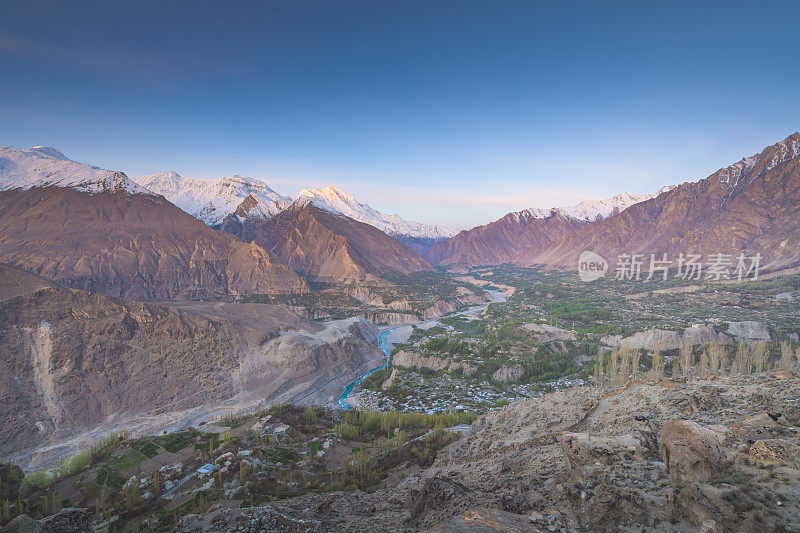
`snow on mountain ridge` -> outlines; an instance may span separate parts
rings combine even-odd
[[[548,208],[531,208],[510,214],[518,219],[523,218],[534,218],[543,219],[556,214],[582,221],[591,221],[607,218],[613,214],[623,211],[630,206],[655,197],[664,192],[671,190],[675,186],[665,186],[658,193],[645,195],[629,193],[622,193],[609,198],[584,200],[572,206]]]
[[[453,236],[456,232],[452,230],[419,222],[406,220],[395,214],[386,215],[365,204],[359,202],[352,196],[345,193],[336,186],[328,186],[323,188],[305,189],[300,191],[295,201],[300,202],[310,202],[314,205],[327,211],[343,215],[353,219],[373,226],[390,235],[399,236],[408,236],[418,238],[425,238],[442,239]]]
[[[45,146],[35,146],[28,149],[30,151],[35,151],[46,156],[50,157],[55,159],[68,161],[69,159],[59,150],[53,147]]]
[[[172,171],[137,178],[137,183],[163,196],[180,208],[211,226],[220,225],[228,215],[236,213],[242,202],[249,197],[255,199],[255,205],[247,211],[247,215],[265,219],[270,218],[284,209],[291,203],[291,198],[280,195],[262,181],[242,175],[226,176],[210,180],[183,177]]]
[[[391,235],[406,235],[414,237],[443,239],[456,233],[450,230],[418,222],[404,220],[396,214],[386,215],[358,201],[335,186],[302,190],[295,198],[280,195],[260,180],[239,175],[229,176],[209,180],[183,177],[172,171],[138,178],[137,183],[165,197],[180,208],[211,226],[219,225],[229,215],[234,214],[245,199],[249,196],[255,200],[255,206],[248,211],[246,215],[269,219],[293,203],[298,204],[308,202],[329,212],[346,216],[371,225]]]
[[[19,149],[9,146],[2,146],[0,150],[0,190],[21,189],[52,186],[73,188],[79,191],[93,194],[105,191],[115,192],[120,190],[133,194],[153,194],[148,190],[140,186],[123,173],[109,170],[71,160],[58,150],[51,147],[37,146],[25,149]]]

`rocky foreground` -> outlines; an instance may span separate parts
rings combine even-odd
[[[441,451],[432,467],[422,470],[410,468],[399,471],[374,493],[354,492],[312,494],[251,509],[212,508],[205,516],[186,515],[179,524],[183,531],[258,531],[266,529],[292,531],[583,531],[800,531],[800,439],[800,378],[782,371],[751,376],[738,376],[697,381],[632,382],[616,391],[586,387],[567,390],[515,403],[485,415],[472,424],[469,434]]]

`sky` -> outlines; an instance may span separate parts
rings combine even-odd
[[[800,129],[800,1],[655,2],[419,1],[149,2],[26,2],[5,3],[0,21],[0,146],[54,145],[72,159],[139,176],[172,169],[184,176],[207,178],[238,173],[260,178],[283,194],[294,194],[304,187],[334,184],[381,211],[459,229],[485,223],[517,209],[568,205],[623,192],[650,193],[665,185],[698,180]]]

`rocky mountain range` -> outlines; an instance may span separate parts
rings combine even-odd
[[[68,160],[58,155],[43,154],[36,149],[22,150],[6,147],[0,149],[0,260],[73,287],[127,298],[179,297],[267,292],[305,291],[308,287],[294,272],[257,245],[245,243],[230,235],[212,229],[159,196],[137,185],[121,172],[111,172]]]
[[[79,288],[130,297],[163,297],[305,290],[305,284],[294,272],[313,280],[360,281],[395,270],[404,273],[429,269],[431,264],[486,265],[508,263],[523,266],[573,267],[581,251],[594,250],[612,262],[622,253],[663,254],[761,253],[772,267],[800,262],[797,219],[800,196],[797,171],[800,135],[796,134],[698,182],[664,188],[655,195],[622,194],[605,200],[589,200],[570,207],[525,210],[509,214],[496,221],[454,234],[446,230],[380,213],[337,188],[303,189],[295,199],[281,195],[259,180],[235,175],[208,181],[183,177],[171,172],[131,180],[124,174],[74,162],[52,147],[0,148],[0,230],[0,259]]]
[[[313,280],[361,281],[393,271],[406,273],[432,268],[411,249],[370,224],[357,221],[356,217],[417,235],[441,235],[438,229],[381,214],[335,188],[302,192],[296,201],[280,195],[260,181],[236,175],[212,180],[197,180],[166,173],[132,181],[124,174],[72,161],[54,148],[38,147],[22,150],[4,146],[0,151],[0,230],[0,259],[72,287],[128,298],[176,298],[304,291],[308,288],[292,269]]]
[[[702,180],[664,188],[656,195],[647,196],[621,195],[615,208],[595,211],[581,208],[524,211],[510,214],[492,223],[465,231],[435,244],[423,255],[434,264],[482,265],[512,263],[521,266],[543,265],[575,268],[581,251],[590,250],[602,254],[612,265],[620,254],[667,255],[674,258],[680,253],[705,255],[719,253],[734,255],[745,252],[764,256],[763,264],[779,267],[800,262],[800,227],[797,223],[800,206],[800,133],[795,133],[782,141],[766,148],[761,152],[722,169]]]
[[[583,250],[594,250],[613,262],[622,253],[663,254],[674,257],[683,252],[705,255],[720,253],[735,255],[741,252],[751,254],[760,253],[764,258],[761,264],[777,267],[795,264],[800,258],[800,133],[795,133],[782,141],[766,148],[761,152],[719,170],[703,180],[683,184],[656,197],[634,205],[618,214],[561,236],[551,242],[528,249],[516,262],[523,265],[543,264],[572,267]]]
[[[323,210],[371,225],[392,236],[401,238],[439,240],[456,234],[452,230],[418,222],[406,220],[395,214],[386,215],[361,202],[334,186],[301,190],[295,198],[280,195],[261,180],[239,175],[207,180],[182,177],[173,171],[138,178],[136,183],[163,196],[182,209],[212,226],[220,226],[227,217],[236,218],[240,221],[247,218],[268,219],[283,211],[293,203],[311,203]]]
[[[530,250],[544,245],[564,235],[591,223],[607,218],[624,210],[630,206],[656,196],[624,193],[607,199],[583,201],[573,206],[548,209],[540,209],[534,208],[508,214],[496,221],[461,232],[450,238],[435,243],[427,250],[423,251],[423,255],[435,264],[453,264],[474,265],[515,263]],[[670,189],[666,187],[661,191]]]
[[[296,271],[316,281],[347,282],[377,281],[376,277],[393,272],[405,273],[431,270],[432,266],[410,248],[369,224],[363,223],[346,216],[329,212],[308,199],[301,199],[285,210],[270,219],[264,220],[247,219],[238,225],[236,220],[226,220],[221,229],[234,233],[245,241],[257,243]]]
[[[229,176],[208,180],[182,177],[172,171],[138,178],[137,183],[151,191],[162,195],[178,207],[212,227],[221,225],[228,216],[236,216],[240,218],[253,218],[268,219],[292,204],[292,199],[281,195],[259,180],[239,175]]]

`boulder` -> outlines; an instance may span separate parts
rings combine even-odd
[[[781,411],[782,421],[787,424],[795,427],[800,426],[800,407],[794,402],[786,402],[781,407]]]
[[[732,343],[732,339],[723,333],[716,331],[713,327],[705,325],[694,325],[685,329],[683,333],[683,340],[685,344],[698,345],[702,345],[715,343],[722,345]]]
[[[759,440],[776,436],[780,429],[780,425],[768,414],[764,410],[754,415],[740,418],[731,424],[731,430],[734,437],[740,442],[747,443],[751,443]]]
[[[724,454],[721,442],[721,436],[712,430],[702,426],[693,421],[680,419],[671,419],[663,427],[661,437],[661,455],[668,470],[670,481],[680,483],[709,480],[720,470]]]
[[[608,336],[601,339],[602,343],[613,346],[622,346],[633,349],[644,349],[652,352],[657,346],[660,350],[677,350],[686,344],[693,345],[701,345],[714,343],[721,344],[729,344],[733,341],[729,336],[717,331],[712,326],[697,325],[687,328],[682,332],[678,331],[655,329],[640,331],[624,338],[620,336]]]
[[[573,479],[582,479],[588,471],[597,467],[602,467],[610,462],[619,462],[629,460],[641,461],[645,457],[646,451],[641,442],[632,435],[623,435],[613,436],[566,432],[558,436],[558,440],[564,455],[568,468]]]
[[[797,465],[800,458],[800,449],[796,444],[782,439],[765,439],[763,440],[757,440],[751,447],[749,453],[750,457],[755,460],[764,463],[772,464],[779,463],[785,463]]]
[[[679,349],[683,344],[683,340],[682,336],[679,332],[675,331],[653,329],[637,332],[621,341],[621,346],[634,349],[644,349],[652,351],[657,346],[662,350],[666,350]]]
[[[744,321],[740,322],[731,322],[727,332],[738,340],[765,341],[770,341],[771,337],[768,329],[763,323],[752,321]]]

